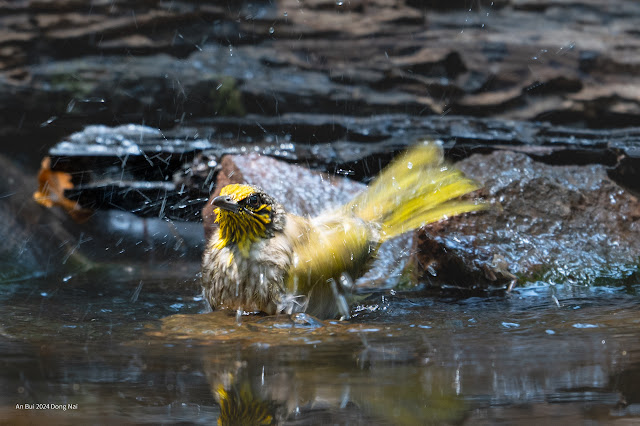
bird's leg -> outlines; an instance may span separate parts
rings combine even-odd
[[[309,303],[309,299],[305,294],[298,295],[288,294],[283,297],[283,300],[279,303],[278,308],[278,312],[282,312],[289,315],[300,312],[305,312]]]
[[[243,324],[242,323],[242,316],[244,313],[244,311],[242,307],[238,307],[236,313],[236,323],[239,325]]]
[[[350,319],[350,313],[349,306],[343,292],[338,289],[338,285],[332,277],[329,281],[337,307],[341,316],[341,320],[346,320]]]

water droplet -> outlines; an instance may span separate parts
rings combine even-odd
[[[79,102],[88,103],[104,103],[106,102],[105,99],[97,97],[91,97],[83,99]],[[165,78],[168,78],[168,76],[165,76]]]
[[[287,17],[288,15],[287,11],[284,11],[283,15],[285,16],[283,17]]]
[[[269,30],[269,34],[274,34],[275,30],[274,27],[270,27]]]
[[[432,276],[436,277],[438,274],[437,270],[436,269],[433,264],[433,262],[426,267],[427,272],[429,272]]]
[[[341,0],[337,0],[336,3],[337,6],[341,6],[345,3]]]
[[[44,122],[40,124],[40,127],[45,127],[52,123],[54,121],[58,118],[57,116],[53,116]]]
[[[351,277],[346,273],[342,273],[340,276],[340,283],[343,289],[345,289],[350,291],[354,290],[355,284]]]
[[[517,328],[521,325],[517,323],[503,322],[502,322],[502,326],[506,328]]]
[[[407,165],[408,169],[412,169],[413,165],[412,162],[408,162]]]
[[[572,327],[581,329],[592,328],[596,328],[599,326],[595,324],[581,323],[577,323],[572,325],[574,326]]]

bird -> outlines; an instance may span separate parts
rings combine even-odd
[[[219,195],[212,200],[218,229],[211,234],[204,249],[201,272],[203,295],[213,309],[232,309],[239,313],[262,312],[269,315],[301,312],[323,319],[342,317],[349,319],[348,284],[365,273],[380,244],[387,240],[430,223],[461,214],[485,209],[488,205],[482,199],[466,196],[481,187],[444,159],[443,149],[439,143],[428,141],[415,145],[392,161],[367,187],[344,205],[326,210],[313,217],[304,217],[287,212],[277,200],[259,187],[245,184],[230,184],[222,188]]]

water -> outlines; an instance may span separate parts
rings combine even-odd
[[[313,319],[243,315],[237,321],[235,312],[209,312],[199,293],[196,264],[173,264],[171,269],[112,267],[85,274],[2,285],[0,296],[3,313],[0,323],[0,387],[0,419],[10,424],[45,421],[49,424],[101,424],[214,423],[224,410],[224,420],[233,421],[234,407],[253,419],[276,420],[286,424],[505,424],[572,423],[609,424],[640,421],[640,302],[632,289],[532,286],[506,295],[468,298],[429,296],[416,292],[374,294],[355,309],[351,321],[317,321]]]

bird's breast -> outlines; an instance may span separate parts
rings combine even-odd
[[[272,239],[259,240],[251,245],[248,254],[244,254],[234,244],[219,248],[215,236],[209,242],[203,258],[202,275],[204,295],[214,309],[222,308],[241,309],[245,311],[261,311],[271,314],[275,314],[280,300],[285,292],[284,285],[284,276],[289,265],[291,256],[284,248],[273,244]]]

